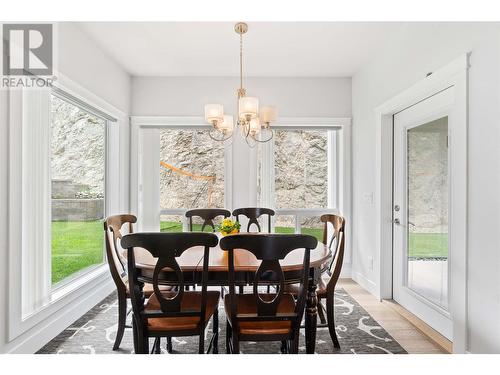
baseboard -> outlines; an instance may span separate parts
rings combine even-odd
[[[351,264],[343,264],[340,276],[340,278],[352,278],[352,271]]]
[[[378,294],[377,290],[376,285],[373,281],[370,280],[360,273],[356,271],[352,270],[351,273],[351,278],[363,288],[378,298]]]
[[[107,276],[100,284],[90,290],[70,304],[62,308],[52,315],[14,341],[21,341],[6,351],[6,353],[19,354],[31,354],[36,352],[89,310],[115,290],[116,288],[111,279]]]

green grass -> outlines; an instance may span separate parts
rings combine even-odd
[[[448,233],[410,233],[409,240],[409,257],[421,257],[425,258],[440,257],[448,257]]]
[[[103,234],[103,226],[102,221],[78,222],[67,221],[69,222],[52,222],[52,285],[62,280],[76,272],[93,265],[102,263],[104,259]]]
[[[315,237],[321,242],[323,238],[323,230],[318,228],[301,228],[301,233],[304,234],[310,235]],[[275,232],[278,233],[286,233],[291,234],[295,233],[295,228],[291,227],[275,227]]]
[[[93,221],[89,222],[52,222],[52,283],[54,284],[79,271],[93,265],[102,263],[104,259],[103,238],[103,229],[101,221]],[[448,235],[444,233],[411,233],[409,240],[409,257],[448,257]],[[182,232],[182,223],[161,221],[160,226],[162,232]],[[312,228],[302,228],[302,233],[311,235],[322,241],[322,229]],[[275,227],[275,233],[294,233],[295,229],[291,227]],[[194,224],[194,230],[201,231],[201,224]],[[211,227],[206,227],[204,231],[211,231]]]

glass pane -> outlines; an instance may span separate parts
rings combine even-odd
[[[275,233],[284,233],[291,234],[295,233],[295,217],[292,215],[276,215],[275,218]]]
[[[328,168],[327,131],[305,130],[275,130],[274,140],[275,144],[274,152],[275,162],[275,190],[276,208],[323,208],[328,206]]]
[[[408,220],[408,274],[407,285],[416,292],[433,302],[446,308],[448,304],[448,145],[448,117],[442,118],[408,130],[407,136]]]
[[[163,232],[182,232],[183,230],[182,220],[183,218],[181,216],[177,215],[160,215],[160,231]]]
[[[207,131],[197,130],[185,130],[165,129],[160,131],[160,199],[161,209],[198,208],[224,207],[224,146],[222,142],[215,141],[210,138]]]
[[[314,236],[318,239],[321,243],[323,239],[323,231],[324,223],[321,222],[320,217],[305,217],[301,218],[301,233]]]
[[[106,121],[87,112],[55,96],[51,96],[51,168],[52,190],[51,194],[52,228],[52,283],[54,284],[91,266],[102,263],[104,259],[103,234],[102,220],[104,216],[105,139]]]

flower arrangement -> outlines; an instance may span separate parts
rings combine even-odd
[[[228,218],[225,218],[220,225],[217,226],[217,230],[223,235],[221,236],[225,236],[229,234],[234,234],[238,233],[240,228],[240,224],[238,221],[234,221]]]

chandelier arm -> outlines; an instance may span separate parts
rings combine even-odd
[[[218,138],[213,136],[212,131],[215,129],[210,129],[208,133],[209,137],[213,140],[220,142],[221,142],[225,141],[233,136],[233,132],[228,136],[227,137],[223,135],[223,137],[222,138]]]
[[[248,140],[249,138],[254,140],[255,142],[255,138],[251,136],[247,136],[246,135],[245,140],[247,144],[250,148],[255,148],[257,144],[255,143],[252,145]]]
[[[257,138],[253,137],[252,137],[255,141],[260,143],[264,143],[268,142],[272,140],[274,136],[274,132],[273,129],[269,129],[270,133],[271,131],[271,135],[268,139],[264,140],[258,140]]]

